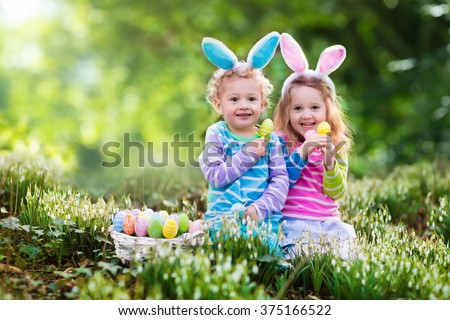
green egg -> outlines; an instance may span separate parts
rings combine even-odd
[[[158,219],[154,219],[149,222],[148,233],[149,237],[156,238],[162,238],[162,232],[163,226],[160,220]]]
[[[187,215],[183,213],[184,214],[179,214],[178,218],[179,226],[179,233],[182,234],[188,231],[189,227],[189,220]]]

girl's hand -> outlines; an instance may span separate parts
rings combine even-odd
[[[314,150],[315,149],[321,149],[326,146],[327,140],[327,135],[321,134],[314,134],[310,136],[304,141],[304,142],[297,150],[301,156],[304,160],[307,160],[309,156]]]
[[[256,209],[253,205],[249,205],[251,206],[247,207],[245,212],[243,216],[243,219],[250,219],[256,222],[260,221],[259,220],[258,217],[258,213]]]
[[[335,163],[335,147],[330,136],[327,136],[326,144],[322,148],[323,155],[324,165],[327,171],[331,171],[334,169]]]
[[[313,134],[307,138],[301,146],[297,149],[301,157],[305,160],[307,160],[309,156],[313,151],[313,150],[317,148],[322,150],[324,157],[324,165],[328,171],[332,171],[334,168],[335,160],[335,148],[332,142],[331,136],[323,134]]]

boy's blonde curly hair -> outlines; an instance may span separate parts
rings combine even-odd
[[[217,110],[217,106],[215,105],[215,101],[220,97],[222,85],[235,76],[237,77],[248,78],[253,77],[257,82],[259,86],[261,93],[263,105],[267,108],[269,108],[270,104],[269,96],[273,90],[273,86],[267,77],[266,78],[262,70],[253,68],[249,66],[245,63],[239,63],[232,69],[227,70],[221,69],[217,69],[209,81],[207,86],[207,90],[205,95],[208,102]]]

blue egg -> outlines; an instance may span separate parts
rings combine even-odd
[[[150,214],[154,212],[152,209],[148,208],[144,210],[145,213]]]
[[[123,228],[122,226],[125,214],[125,211],[118,211],[114,217],[113,222],[114,229],[118,232],[123,232]]]

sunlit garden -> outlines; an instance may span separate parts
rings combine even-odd
[[[42,0],[32,13],[0,0],[0,139],[0,300],[62,300],[165,299],[173,300],[272,299],[376,300],[381,299],[450,300],[450,114],[449,5],[444,1],[364,1],[292,1],[281,6],[277,1],[264,1],[264,8],[256,1],[207,1],[150,2]],[[213,68],[201,53],[200,40],[207,35],[220,38],[244,59],[252,43],[271,30],[295,34],[315,61],[324,47],[338,42],[347,46],[347,62],[334,78],[354,133],[354,145],[350,155],[347,193],[339,202],[342,220],[354,226],[357,236],[350,260],[333,253],[316,251],[290,258],[273,251],[264,240],[265,229],[257,229],[243,238],[233,223],[226,224],[215,242],[206,235],[195,243],[159,244],[134,259],[122,259],[110,231],[116,212],[126,209],[184,214],[193,222],[205,215],[208,186],[196,161],[203,147],[206,127],[218,120],[203,96]],[[264,118],[270,118],[288,72],[278,52],[265,71],[274,84],[271,107]]]

